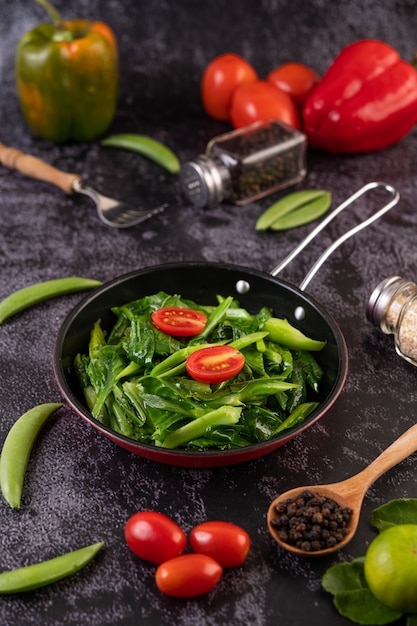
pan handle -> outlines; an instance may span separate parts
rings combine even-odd
[[[304,290],[320,268],[327,259],[341,244],[376,220],[396,205],[400,198],[399,192],[391,185],[381,182],[370,182],[358,190],[342,203],[323,220],[319,224],[293,251],[270,272],[272,276],[275,276],[285,268],[327,225],[331,221],[342,211],[354,203],[359,198],[371,190],[378,188],[384,189],[392,195],[392,199],[388,202],[380,209],[368,218],[351,229],[341,236],[326,249],[309,271],[299,286],[300,290]]]

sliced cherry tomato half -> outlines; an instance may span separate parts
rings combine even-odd
[[[273,70],[267,77],[267,81],[281,89],[290,95],[300,109],[315,86],[320,80],[320,76],[315,70],[308,66],[300,63],[292,62],[288,62]]]
[[[230,379],[239,373],[243,368],[245,361],[243,354],[231,346],[225,345],[223,346],[216,346],[204,348],[195,351],[187,358],[186,365],[186,369],[189,375],[196,380],[212,384],[219,383]]]
[[[224,121],[228,121],[230,116],[230,108],[232,96],[234,91],[238,86],[252,82],[258,79],[257,73],[251,65],[239,55],[232,53],[228,53],[218,56],[209,63],[204,72],[201,81],[201,94],[204,107],[207,113],[214,118]]]
[[[186,536],[182,529],[172,519],[161,513],[154,511],[141,511],[130,517],[125,526],[125,539],[130,549],[139,557],[158,564],[178,556],[184,553],[187,542]]]
[[[187,554],[171,559],[163,563],[157,568],[155,576],[157,586],[159,590],[168,595],[179,597],[194,597],[207,593],[214,588],[222,576],[223,570],[222,566],[215,560],[211,557],[203,554],[196,554]]]
[[[207,317],[202,313],[189,308],[174,306],[159,308],[151,314],[152,320],[156,327],[163,332],[170,335],[180,337],[193,336],[199,334],[204,328],[207,322]]]
[[[190,544],[193,550],[197,553],[205,554],[212,557],[224,567],[236,567],[242,565],[248,555],[250,547],[250,538],[247,532],[238,525],[224,521],[207,521],[193,528],[190,534]]]
[[[259,121],[277,119],[295,128],[300,128],[300,116],[296,105],[290,95],[270,82],[259,80],[248,84],[244,84],[238,87],[233,93],[230,114],[230,118],[234,128],[238,128],[246,126]]]

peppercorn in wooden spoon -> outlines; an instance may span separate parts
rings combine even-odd
[[[417,450],[417,424],[410,428],[393,443],[365,469],[350,478],[340,482],[323,485],[314,485],[295,488],[283,493],[270,504],[267,517],[268,528],[272,536],[281,547],[299,556],[324,556],[342,548],[353,538],[358,526],[363,499],[370,486],[383,474]]]

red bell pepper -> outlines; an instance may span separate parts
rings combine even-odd
[[[309,145],[335,153],[369,152],[379,150],[398,142],[412,130],[417,121],[417,71],[411,64],[402,60],[395,49],[383,42],[375,40],[362,40],[347,46],[341,51],[306,101],[302,111],[303,129],[308,138]]]

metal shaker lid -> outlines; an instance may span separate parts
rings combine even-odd
[[[398,288],[399,285],[404,279],[398,276],[393,276],[385,279],[379,283],[372,293],[368,302],[366,313],[367,320],[378,327],[381,327],[381,321],[387,308],[391,301],[393,295]]]
[[[221,202],[225,198],[224,179],[228,176],[226,168],[205,155],[199,155],[198,157],[183,164],[180,174],[180,179],[183,191],[187,198],[196,206],[211,206]]]

